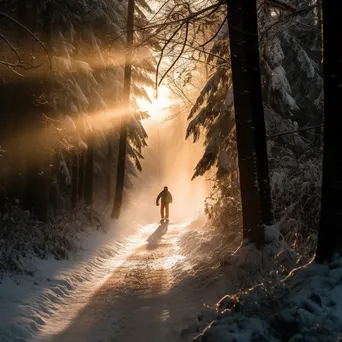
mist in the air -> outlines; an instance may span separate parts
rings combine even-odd
[[[191,180],[196,165],[203,153],[203,147],[201,143],[194,144],[191,139],[185,141],[185,136],[187,124],[187,112],[178,109],[182,106],[180,105],[163,108],[155,115],[145,121],[144,126],[148,135],[148,145],[143,151],[144,159],[142,163],[143,170],[134,181],[134,186],[132,194],[130,196],[130,206],[134,208],[133,212],[136,219],[146,222],[157,222],[160,218],[159,209],[156,205],[156,197],[164,186],[168,186],[169,190],[173,197],[173,202],[170,206],[170,221],[191,221],[204,214],[204,202],[210,191],[208,182],[203,178],[199,177],[193,180]]]

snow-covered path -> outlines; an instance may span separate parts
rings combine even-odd
[[[203,298],[203,293],[196,292],[186,280],[186,269],[190,266],[177,243],[180,236],[186,229],[185,224],[160,224],[151,226],[145,228],[141,237],[141,243],[118,267],[113,269],[110,275],[106,280],[94,293],[86,303],[72,303],[76,307],[81,307],[78,313],[72,317],[67,312],[54,319],[43,328],[37,341],[67,342],[72,341],[82,342],[111,341],[147,341],[151,342],[164,341],[181,341],[181,329],[190,325],[194,320],[200,309]],[[71,306],[68,311],[73,312]],[[61,332],[60,327],[64,327]]]

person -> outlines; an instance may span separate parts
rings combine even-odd
[[[161,220],[163,220],[165,216],[166,220],[170,219],[169,218],[169,204],[172,203],[173,198],[172,197],[171,193],[169,191],[167,186],[166,185],[162,191],[161,191],[156,200],[156,205],[159,206],[159,201],[161,198],[161,206],[160,210],[161,216]]]

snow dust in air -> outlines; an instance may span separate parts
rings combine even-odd
[[[128,204],[119,222],[109,222],[109,233],[105,236],[98,232],[90,238],[87,246],[70,260],[57,264],[51,260],[43,260],[36,266],[39,270],[34,285],[30,285],[29,278],[21,280],[25,286],[25,295],[19,298],[13,296],[20,305],[13,305],[11,297],[12,291],[12,280],[7,281],[5,295],[10,299],[0,307],[0,312],[6,312],[6,318],[0,327],[0,332],[6,335],[6,341],[11,341],[18,337],[28,341],[45,341],[73,327],[77,322],[81,322],[82,314],[99,290],[113,287],[117,292],[118,301],[121,295],[112,282],[131,274],[141,275],[148,265],[152,275],[163,274],[163,278],[154,284],[161,288],[161,295],[169,291],[186,276],[199,255],[203,258],[210,250],[202,243],[208,235],[197,224],[194,230],[191,222],[204,218],[204,202],[210,191],[209,185],[203,177],[191,181],[194,169],[203,152],[201,144],[195,144],[184,139],[187,125],[187,113],[183,103],[176,101],[166,87],[160,87],[158,100],[153,98],[153,91],[150,91],[151,103],[144,102],[140,103],[142,108],[150,113],[150,118],[143,122],[148,135],[148,146],[143,151],[142,172],[138,174],[131,189],[124,194]],[[155,205],[156,197],[166,184],[173,195],[173,202],[170,207],[170,222],[167,229],[160,234],[161,229],[159,207]],[[171,321],[166,308],[158,319],[165,323]],[[151,284],[143,284],[130,289],[138,293],[144,285],[149,290]],[[72,131],[76,124],[69,120],[68,125]],[[178,309],[180,320],[183,309],[181,304]],[[97,123],[101,126],[106,127],[106,120]],[[111,319],[117,321],[114,311]],[[114,113],[107,113],[110,118]],[[139,278],[138,285],[143,281]],[[191,254],[191,260],[187,257]]]
[[[176,221],[188,222],[204,214],[204,202],[210,191],[208,182],[200,177],[190,181],[196,165],[203,153],[202,147],[200,143],[195,144],[191,141],[184,140],[187,126],[187,117],[188,113],[179,99],[175,99],[167,87],[163,86],[158,89],[158,97],[154,98],[152,89],[148,91],[151,99],[151,103],[145,100],[138,102],[142,110],[146,110],[151,117],[143,122],[148,135],[148,145],[144,150],[144,159],[142,163],[143,170],[135,182],[131,199],[139,214],[149,220],[159,220],[159,211],[155,204],[155,199],[164,186],[168,186],[174,200],[170,207],[170,219]]]

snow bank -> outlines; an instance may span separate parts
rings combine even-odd
[[[297,266],[298,255],[294,251],[290,249],[280,233],[278,225],[265,226],[265,245],[261,250],[256,249],[255,244],[247,244],[240,247],[233,253],[227,256],[222,262],[226,267],[226,271],[229,278],[229,291],[245,289],[261,282],[267,279],[279,280],[281,275],[288,274],[290,270]]]
[[[288,277],[274,286],[266,282],[258,285],[246,291],[222,298],[215,308],[215,319],[207,320],[209,326],[193,340],[199,342],[280,341],[298,342],[303,341],[337,342],[342,335],[342,258],[330,265],[319,265],[313,262],[292,271]]]
[[[241,234],[232,234],[234,235],[227,234],[227,238],[218,230],[210,224],[210,221],[207,221],[202,218],[189,224],[186,231],[180,238],[178,244],[189,261],[198,268],[201,264],[204,267],[210,267],[220,265],[227,257],[233,253],[234,249],[240,244],[241,238]]]
[[[266,279],[275,280],[279,280],[281,276],[287,275],[293,268],[297,267],[298,255],[288,247],[285,241],[279,231],[278,225],[270,226],[265,227],[265,238],[266,244],[262,250],[257,250],[254,244],[245,244],[237,248],[241,240],[241,234],[236,235],[234,240],[223,239],[222,232],[218,231],[214,228],[207,227],[208,223],[206,223],[199,229],[190,230],[182,236],[179,242],[179,246],[183,249],[183,253],[193,266],[193,275],[199,274],[220,266],[224,266],[224,271],[227,275],[226,284],[226,292],[232,292],[251,287]]]
[[[92,231],[100,231],[105,229],[105,224],[102,219],[103,215],[98,211],[85,209],[59,216],[52,222],[44,224],[33,217],[30,212],[13,205],[8,207],[5,214],[0,214],[0,281],[6,272],[32,275],[35,271],[35,265],[34,261],[36,258],[45,259],[51,256],[58,260],[68,259],[71,252],[81,248],[81,241],[84,241],[87,234]]]
[[[31,261],[34,265],[34,273],[18,275],[14,277],[6,277],[0,284],[0,342],[21,342],[31,340],[46,326],[53,326],[63,329],[63,314],[68,310],[73,310],[66,315],[70,317],[78,312],[79,306],[85,304],[90,295],[97,289],[115,267],[119,266],[124,261],[127,254],[131,253],[132,248],[137,244],[129,237],[141,231],[141,225],[121,221],[106,233],[99,231],[88,233],[88,239],[82,241],[82,248],[75,253],[69,253],[69,260],[57,260],[51,255],[42,260],[31,255]],[[53,320],[53,324],[48,324],[48,320]]]
[[[220,311],[214,306],[203,304],[203,310],[198,316],[198,322],[184,329],[182,334],[188,336],[201,331],[210,323],[216,320],[223,308],[236,311],[242,302],[238,299],[246,295],[242,292],[260,283],[268,284],[277,283],[296,266],[299,259],[297,254],[289,248],[279,231],[279,225],[265,226],[265,247],[261,250],[256,249],[255,245],[246,243],[236,248],[241,241],[241,235],[234,236],[235,240],[222,240],[222,233],[213,228],[191,230],[183,236],[179,244],[184,250],[192,265],[188,274],[193,277],[186,282],[191,283],[191,288],[203,291],[203,298],[208,304],[208,290],[220,298],[226,293],[233,293],[235,296],[226,296],[219,305]],[[254,330],[250,328],[250,337],[260,333],[261,327],[265,328],[265,324],[256,317],[253,321]],[[241,316],[236,323],[234,318],[230,324],[241,325]],[[247,323],[243,323],[243,331],[247,332]],[[259,292],[264,293],[266,289],[258,288]],[[231,328],[235,335],[236,335],[236,328]],[[223,332],[223,341],[227,334]]]

